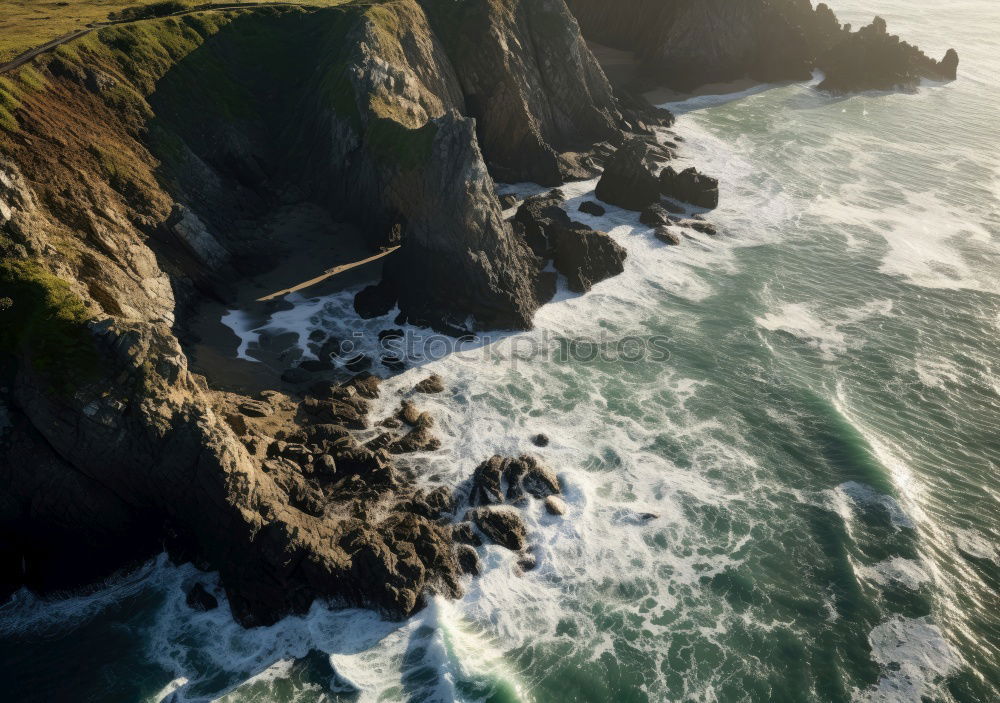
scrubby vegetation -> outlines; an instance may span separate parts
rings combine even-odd
[[[85,326],[91,316],[83,302],[73,293],[68,285],[33,262],[4,260],[0,264],[0,354],[18,354],[29,361],[33,368],[46,377],[55,391],[66,392],[96,371],[98,358],[92,336]]]

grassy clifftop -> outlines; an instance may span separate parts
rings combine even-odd
[[[138,8],[154,4],[158,0],[47,0],[40,2],[33,0],[3,0],[0,4],[0,63],[8,61],[24,51],[43,44],[58,37],[83,29],[89,24],[107,21],[113,17],[126,17]],[[319,7],[340,5],[351,0],[308,0],[305,4]],[[216,2],[211,4],[236,6],[245,5],[249,7],[255,3],[242,0],[232,0],[228,2]],[[196,0],[171,0],[179,5],[193,6],[207,4]],[[270,4],[299,4],[289,0],[265,0]]]

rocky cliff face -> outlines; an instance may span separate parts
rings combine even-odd
[[[840,24],[830,7],[822,2],[813,7],[811,0],[748,0],[740,3],[727,0],[625,0],[613,4],[594,0],[567,0],[588,39],[635,52],[642,63],[647,81],[685,91],[703,84],[747,78],[764,82],[809,79],[813,68],[836,72],[842,77],[825,86],[829,90],[848,91],[909,86],[921,78],[948,79],[952,59],[939,62],[928,59],[912,47],[899,43],[878,53],[860,48],[868,42]],[[865,69],[841,70],[843,62],[834,59],[839,46],[856,61],[864,62]],[[866,80],[850,81],[851,75],[866,74]]]
[[[359,3],[322,11],[283,9],[201,13],[105,28],[43,57],[2,82],[4,112],[0,124],[0,508],[0,582],[5,590],[25,584],[42,590],[79,585],[167,546],[173,555],[219,571],[235,614],[246,624],[268,623],[321,597],[404,616],[419,606],[427,592],[458,593],[460,570],[448,521],[456,507],[447,490],[432,501],[420,495],[392,455],[438,446],[425,419],[402,437],[388,430],[366,445],[367,399],[378,390],[369,380],[314,391],[303,401],[278,394],[252,399],[219,392],[190,370],[177,336],[191,303],[207,295],[224,298],[233,281],[286,255],[295,242],[276,241],[257,223],[277,206],[307,201],[362,232],[369,247],[402,244],[384,275],[381,300],[412,322],[457,332],[470,327],[525,328],[551,289],[541,260],[500,213],[493,176],[558,180],[581,169],[596,141],[620,139],[620,117],[606,81],[561,0],[458,4],[454,18],[435,2],[404,1],[383,4]],[[588,244],[583,237],[565,242],[563,257]]]

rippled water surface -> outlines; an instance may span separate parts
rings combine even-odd
[[[526,512],[541,566],[520,576],[509,553],[489,546],[482,551],[488,570],[460,602],[438,602],[403,625],[383,622],[370,613],[319,608],[270,628],[244,632],[222,611],[195,615],[183,604],[183,585],[199,575],[160,561],[92,596],[43,604],[24,594],[0,611],[0,677],[17,676],[13,700],[440,701],[996,701],[1000,684],[1000,534],[997,472],[1000,463],[1000,101],[999,7],[993,0],[882,2],[878,3],[891,28],[938,56],[954,44],[963,56],[960,81],[946,86],[924,85],[915,95],[883,94],[833,99],[802,83],[676,105],[685,159],[722,179],[722,206],[708,217],[726,232],[717,239],[695,234],[680,247],[665,247],[624,210],[581,220],[610,232],[630,253],[626,273],[580,298],[563,293],[540,313],[535,332],[510,337],[475,355],[450,356],[388,380],[385,404],[432,369],[445,377],[452,393],[426,400],[445,442],[426,470],[429,480],[459,483],[488,454],[528,451],[532,434],[545,431],[554,441],[543,453],[567,485],[568,517],[557,520],[535,505]],[[630,362],[522,353],[580,336],[613,342],[633,336],[664,338],[670,355]],[[302,301],[273,327],[351,327],[349,296]],[[343,693],[321,693],[322,677],[303,657],[313,648],[330,655]],[[844,21],[865,22],[868,3],[838,2]],[[592,195],[592,182],[567,186],[570,210]]]

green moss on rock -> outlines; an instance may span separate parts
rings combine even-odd
[[[85,326],[91,317],[82,300],[74,294],[67,284],[34,262],[5,260],[0,263],[0,298],[7,302],[0,306],[0,354],[24,358],[33,369],[45,377],[56,392],[67,393],[83,381],[92,377],[98,369],[98,356],[93,337]]]

